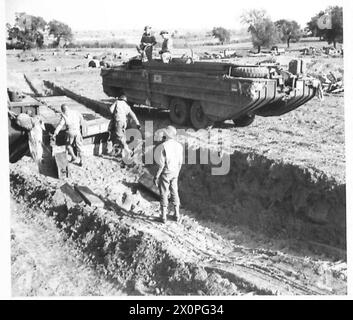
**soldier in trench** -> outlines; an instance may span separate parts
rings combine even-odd
[[[28,139],[28,144],[31,156],[35,162],[39,165],[43,155],[43,132],[45,129],[44,123],[41,118],[37,115],[33,116],[31,111],[17,115],[10,111],[9,110],[10,117],[15,120],[17,126],[21,129],[23,133],[27,133]]]
[[[137,129],[141,128],[139,121],[137,117],[130,107],[127,102],[127,98],[125,95],[121,95],[111,106],[110,109],[112,117],[108,129],[113,146],[112,155],[117,156],[124,151],[129,156],[131,155],[131,151],[128,146],[125,133],[127,126],[128,116],[135,122]]]
[[[179,174],[183,161],[183,146],[176,140],[177,136],[177,132],[174,126],[169,126],[162,131],[165,138],[165,141],[157,147],[155,156],[158,167],[158,170],[154,178],[154,183],[159,189],[161,198],[160,205],[161,214],[160,219],[162,223],[165,223],[167,219],[168,201],[169,191],[171,195],[171,200],[174,210],[174,215],[173,217],[175,221],[180,222],[180,211],[179,213],[180,201],[178,191],[178,180]]]
[[[83,153],[83,139],[81,133],[81,126],[84,127],[85,123],[83,118],[81,114],[75,110],[70,110],[66,104],[61,105],[62,116],[60,121],[51,139],[55,139],[58,134],[65,124],[67,128],[66,135],[66,148],[68,152],[71,157],[71,161],[75,164],[81,166],[83,165],[83,161],[82,157]],[[76,147],[77,151],[77,157],[75,154],[73,148]]]

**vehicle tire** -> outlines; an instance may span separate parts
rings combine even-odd
[[[260,67],[237,67],[233,68],[231,75],[235,77],[252,78],[269,78],[270,72],[269,74],[269,70],[267,67],[263,67],[259,66]]]
[[[191,123],[196,130],[200,129],[207,128],[211,127],[213,123],[207,116],[203,111],[201,103],[198,101],[194,101],[192,104],[190,114],[190,119]]]
[[[173,123],[180,125],[185,125],[188,123],[190,116],[190,106],[187,100],[179,98],[173,98],[170,102],[169,108],[170,110],[170,118]]]
[[[233,122],[236,127],[244,127],[248,126],[253,123],[255,119],[255,115],[244,115],[236,119],[233,119]]]

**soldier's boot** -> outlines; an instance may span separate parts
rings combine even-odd
[[[77,165],[82,167],[83,165],[83,160],[82,155],[83,154],[79,153],[78,154],[77,160],[73,163],[77,164]]]
[[[174,206],[174,217],[173,217],[176,222],[179,223],[180,223],[180,213],[179,206]]]
[[[77,157],[74,152],[72,146],[67,146],[66,148],[68,152],[68,153],[71,157],[71,162],[75,162],[77,159]]]
[[[161,206],[161,213],[160,220],[162,223],[166,223],[167,219],[167,207],[165,206]]]

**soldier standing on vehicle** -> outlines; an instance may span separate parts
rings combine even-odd
[[[154,178],[154,183],[159,189],[161,197],[160,203],[161,209],[161,222],[165,223],[167,218],[168,200],[169,190],[171,195],[171,201],[174,207],[174,218],[178,223],[180,220],[180,211],[179,213],[180,201],[178,191],[178,180],[179,174],[183,161],[183,146],[176,140],[177,136],[177,132],[174,126],[169,126],[163,131],[166,141],[156,148],[156,161],[159,168]]]
[[[120,151],[125,150],[129,156],[132,153],[127,144],[125,133],[127,125],[127,117],[130,116],[135,123],[138,129],[141,127],[138,119],[134,112],[131,109],[127,102],[127,98],[125,95],[121,95],[111,106],[110,109],[112,116],[109,126],[110,137],[113,144],[113,152],[116,156]]]
[[[157,42],[154,36],[151,31],[151,27],[149,26],[145,26],[144,31],[144,32],[141,39],[140,44],[137,48],[138,52],[143,55],[143,59],[145,55],[146,56],[148,61],[152,61],[153,46],[157,44]]]
[[[169,63],[172,57],[171,53],[172,47],[172,40],[169,35],[168,31],[163,30],[163,31],[160,32],[160,36],[161,35],[163,39],[162,48],[159,52],[160,55],[163,62],[164,63]]]
[[[61,104],[62,117],[52,137],[54,140],[65,124],[67,128],[66,135],[66,148],[69,154],[71,155],[73,163],[77,164],[82,167],[83,161],[82,157],[83,151],[82,149],[83,145],[83,139],[81,133],[81,127],[85,126],[84,120],[81,114],[74,110],[70,110],[66,104]],[[76,156],[72,147],[76,147],[77,151],[77,156]]]

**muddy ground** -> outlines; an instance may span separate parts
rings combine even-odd
[[[180,227],[169,221],[165,227],[154,221],[158,210],[158,201],[137,188],[136,182],[143,169],[140,163],[130,167],[107,156],[88,156],[83,168],[72,166],[69,183],[85,183],[105,200],[105,208],[97,210],[88,207],[74,206],[57,190],[63,182],[39,175],[30,159],[26,158],[9,167],[12,197],[23,206],[32,206],[34,211],[56,223],[57,228],[75,243],[101,274],[109,276],[118,284],[117,295],[123,286],[129,294],[199,294],[232,295],[255,294],[346,294],[345,176],[343,96],[326,96],[322,103],[315,99],[289,114],[274,118],[258,117],[250,127],[234,129],[228,121],[206,133],[189,133],[183,140],[189,147],[197,142],[207,149],[214,149],[220,135],[230,156],[231,170],[227,176],[212,176],[208,165],[191,165],[183,167],[180,180],[183,221]],[[8,55],[8,79],[26,92],[39,95],[57,94],[57,87],[75,93],[75,97],[89,98],[105,108],[113,101],[103,93],[99,70],[89,69],[80,53],[70,56],[63,53],[54,57],[48,54],[43,62],[22,62],[13,54]],[[154,130],[170,124],[167,112],[135,108],[141,121],[154,120]],[[329,63],[335,65],[335,71],[343,73],[342,60],[319,59],[308,65],[312,72],[323,72]],[[116,204],[118,198],[131,198],[135,207],[127,211],[121,210]],[[42,71],[58,64],[60,71]],[[210,131],[212,138],[206,139]],[[80,68],[72,69],[80,63]]]
[[[309,243],[296,240],[288,241],[268,237],[237,226],[227,227],[222,224],[201,219],[183,205],[181,225],[169,220],[166,226],[155,221],[158,216],[158,202],[147,193],[137,188],[137,180],[143,167],[128,167],[106,156],[99,157],[89,156],[83,168],[71,165],[71,178],[66,181],[71,185],[82,184],[82,181],[104,200],[105,206],[99,209],[74,203],[59,188],[65,182],[38,175],[31,159],[25,158],[16,164],[10,166],[11,195],[21,203],[43,212],[54,220],[58,228],[79,245],[82,251],[97,268],[130,290],[136,290],[143,294],[241,295],[248,294],[346,294],[346,264],[339,251],[334,252],[321,248]]]
[[[29,210],[28,206],[11,199],[11,228],[12,280],[12,294],[15,296],[86,296],[125,295],[127,294],[117,282],[107,280],[94,269],[93,266],[87,265],[85,258],[74,243],[68,239],[62,232],[58,232],[54,222],[41,211],[32,209]]]

